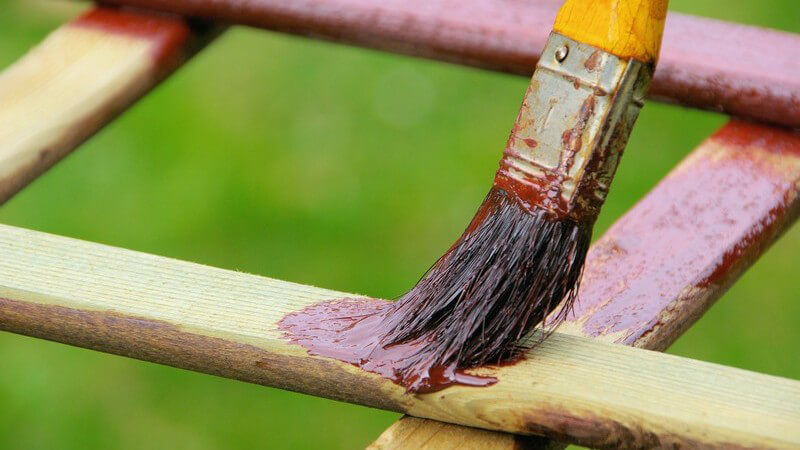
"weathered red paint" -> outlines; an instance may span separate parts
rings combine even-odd
[[[606,233],[590,250],[577,305],[566,321],[578,324],[582,334],[592,337],[613,335],[618,343],[662,350],[694,322],[800,213],[800,134],[734,120],[706,141]],[[375,350],[374,331],[380,328],[381,314],[390,303],[369,299],[344,299],[314,305],[284,318],[280,325],[287,338],[315,354],[345,361],[403,384],[395,375],[391,365],[412,347]],[[451,371],[434,383],[431,390],[458,383],[483,385],[494,381]]]
[[[732,279],[748,266],[797,213],[797,195],[800,188],[800,134],[742,122],[732,122],[705,142],[696,152],[669,175],[609,230],[590,250],[579,298],[570,320],[581,323],[585,334],[591,336],[621,333],[618,341],[629,345],[652,330],[679,301],[709,302],[722,294]]]
[[[126,11],[108,7],[97,7],[90,10],[71,22],[69,26],[99,29],[111,35],[128,35],[151,42],[156,69],[161,71],[172,67],[186,56],[187,46],[192,38],[192,30],[185,19],[177,16],[155,13],[143,14],[139,12]]]
[[[111,3],[135,5],[250,25],[396,52],[526,75],[531,74],[553,24],[561,0],[516,1],[496,0],[231,0],[223,1],[195,0],[106,0]],[[671,12],[667,18],[659,63],[650,93],[652,98],[800,128],[800,59],[789,56],[800,52],[800,36],[788,33],[678,14]]]

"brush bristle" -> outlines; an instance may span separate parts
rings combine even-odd
[[[440,258],[415,287],[395,303],[385,320],[387,333],[380,340],[384,347],[415,341],[425,343],[396,370],[401,377],[416,380],[415,384],[425,383],[424,379],[432,367],[466,368],[489,363],[498,363],[515,356],[519,349],[516,343],[562,304],[557,316],[547,322],[551,325],[557,323],[568,313],[574,300],[591,236],[591,223],[580,223],[567,219],[558,220],[551,218],[545,210],[525,208],[516,198],[499,188],[493,187],[469,227],[447,254]],[[408,390],[416,390],[413,383]]]

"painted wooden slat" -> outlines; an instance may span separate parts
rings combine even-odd
[[[800,136],[789,132],[741,122],[732,122],[723,128],[615,224],[593,246],[588,255],[583,284],[574,314],[559,328],[560,332],[655,350],[664,350],[695,322],[758,257],[797,217],[796,197],[800,188],[800,169],[797,165]],[[482,449],[518,449],[520,438],[501,433],[494,433],[427,420],[403,418],[387,429],[371,447],[377,449],[414,448],[415,439],[425,439],[430,449],[457,449],[465,442],[481,442]],[[563,448],[564,444],[537,441],[524,448]],[[698,164],[699,159],[709,163]]]
[[[455,386],[430,394],[410,395],[393,382],[337,360],[309,355],[304,348],[289,341],[277,324],[288,314],[354,295],[311,287],[0,225],[0,329],[208,373],[459,424],[523,434],[542,434],[591,446],[714,445],[736,444],[744,446],[784,448],[800,445],[800,382],[561,333],[557,333],[512,366],[475,368],[475,373],[494,376],[500,381],[485,388]],[[733,125],[719,133],[681,164],[656,190],[704,177],[710,180],[733,177],[757,182],[758,206],[747,202],[737,205],[752,211],[771,211],[757,234],[732,216],[725,218],[732,228],[713,239],[738,247],[743,233],[765,245],[798,210],[797,191],[800,174],[800,139],[794,136],[752,134],[746,125]],[[747,265],[754,253],[745,249],[732,258],[713,258],[697,262],[706,269],[699,283],[708,287],[727,277],[718,274],[719,269]],[[635,255],[634,243],[618,240],[614,252]],[[603,295],[583,302],[583,308],[603,307],[607,300]],[[658,221],[659,212],[645,201],[636,207],[652,211],[644,216]],[[651,333],[670,336],[670,328],[654,326]],[[355,296],[357,303],[382,301]],[[710,297],[693,300],[702,304]],[[729,195],[743,200],[736,191]]]
[[[226,0],[108,0],[113,3],[134,5],[245,24],[389,51],[526,75],[531,74],[553,24],[561,0]],[[793,127],[800,127],[800,59],[786,56],[800,52],[800,35],[672,13],[667,18],[660,60],[650,91],[652,98]]]
[[[137,99],[147,93],[213,37],[220,29],[195,24],[194,28],[181,18],[152,13],[122,11],[105,7],[96,7],[51,33],[46,39],[17,62],[0,73],[0,203],[4,202],[113,119]]]

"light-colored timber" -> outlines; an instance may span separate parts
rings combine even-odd
[[[798,193],[800,189],[800,135],[761,125],[732,121],[716,133],[614,225],[594,244],[587,257],[586,270],[576,312],[559,328],[559,332],[654,350],[664,350],[692,325],[798,216]],[[456,449],[474,438],[484,449],[507,450],[519,448],[520,442],[510,435],[420,419],[409,421],[404,418],[387,429],[369,448],[392,449],[416,448],[406,443],[424,439],[428,449]],[[528,443],[523,448],[563,448],[566,444],[549,441]],[[710,267],[697,258],[699,254],[706,262],[716,260],[721,264]],[[698,164],[705,160],[714,164]]]
[[[244,24],[372,48],[531,76],[563,0],[199,0],[106,0],[112,3],[140,6],[228,22]],[[785,57],[800,52],[800,35],[670,12],[667,18],[659,62],[650,91],[651,98],[725,113],[729,115],[800,128],[800,58]]]
[[[409,395],[390,381],[335,360],[308,355],[304,349],[285,340],[276,323],[288,313],[316,303],[353,295],[194,264],[0,225],[0,329],[203,372],[464,425],[523,434],[541,434],[593,447],[732,445],[768,448],[792,448],[800,445],[800,382],[556,332],[522,362],[508,367],[479,369],[475,372],[497,376],[498,384],[484,388],[455,386],[429,395]],[[679,166],[664,183],[675,177],[699,178],[692,169],[741,171],[772,187],[771,193],[783,192],[782,212],[772,211],[770,222],[748,233],[761,250],[797,212],[797,193],[800,176],[800,146],[783,135],[752,135],[764,127],[742,125],[716,135]],[[708,278],[720,268],[715,257],[698,282],[707,286],[730,281],[725,275]],[[745,248],[727,268],[748,263],[758,252]],[[654,325],[652,333],[669,333],[670,327]],[[694,301],[707,303],[708,295]]]
[[[385,449],[424,449],[428,450],[443,449],[470,449],[491,450],[498,449],[521,450],[527,449],[554,450],[563,448],[565,444],[538,436],[517,435],[490,431],[450,424],[433,420],[413,417],[405,415],[390,427],[372,444],[367,448],[372,450]]]
[[[181,18],[141,12],[127,12],[98,6],[54,31],[40,44],[14,64],[0,73],[0,205],[113,119],[137,99],[149,91],[217,33],[217,29],[195,30]]]

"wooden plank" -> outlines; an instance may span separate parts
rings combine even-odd
[[[197,24],[193,26],[181,18],[153,13],[119,11],[111,8],[96,7],[53,32],[39,45],[0,74],[0,194],[0,205],[113,119],[137,99],[147,93],[213,37],[219,30]]]
[[[551,28],[561,0],[366,0],[108,0],[113,3],[136,5],[257,26],[280,31],[327,39],[362,46],[525,75],[531,74]],[[667,19],[660,60],[651,89],[651,98],[794,127],[800,127],[800,59],[785,57],[800,52],[800,35],[679,14],[671,13]]]
[[[592,247],[588,255],[583,284],[574,314],[559,328],[559,332],[654,350],[664,350],[695,322],[710,306],[796,217],[796,206],[791,206],[800,187],[800,168],[793,164],[800,139],[796,134],[736,121],[727,125],[608,230]],[[371,447],[378,449],[412,448],[404,443],[422,435],[436,444],[428,447],[443,449],[459,448],[464,440],[474,438],[488,449],[513,449],[518,443],[508,435],[494,432],[494,440],[485,431],[421,420],[411,421],[400,420],[385,431]],[[701,166],[690,163],[699,156],[716,162],[696,173]],[[531,447],[538,448],[557,445],[549,441]]]
[[[476,368],[476,373],[498,377],[498,383],[484,388],[456,386],[432,394],[410,395],[390,381],[337,360],[313,356],[284,336],[277,323],[288,314],[354,295],[269,279],[0,225],[0,329],[203,372],[464,425],[525,434],[543,434],[591,446],[726,445],[784,448],[800,445],[800,382],[558,333],[513,366]],[[706,269],[698,282],[706,286],[728,278],[716,275],[720,268],[737,273],[751,261],[760,245],[741,246],[743,234],[765,246],[797,214],[800,173],[800,138],[786,133],[760,134],[761,127],[741,124],[727,127],[687,159],[659,187],[696,182],[696,188],[707,185],[693,180],[749,179],[753,183],[718,199],[722,202],[735,201],[751,213],[763,210],[769,219],[754,233],[752,223],[743,224],[733,215],[725,221],[724,232],[709,239],[742,249],[731,259],[713,257],[697,262]],[[618,240],[616,252],[633,254],[631,244]],[[651,333],[669,336],[670,328],[654,326]],[[751,206],[748,195],[756,195],[760,204]],[[361,297],[353,302],[380,302]],[[642,214],[657,221],[659,213]],[[600,295],[596,306],[606,304]]]
[[[509,434],[450,424],[434,420],[417,418],[405,415],[385,431],[368,449],[419,449],[423,448],[428,450],[439,449],[478,449],[485,450],[502,449],[517,450],[528,449],[551,450],[560,449],[567,445],[543,437]]]
[[[283,337],[276,323],[287,314],[323,301],[354,296],[345,294],[4,226],[0,226],[0,324],[2,329],[205,372],[451,422],[521,433],[545,433],[592,446],[624,445],[629,446],[719,444],[782,448],[800,445],[800,430],[793,426],[800,421],[800,382],[558,333],[513,366],[477,369],[500,378],[498,383],[487,388],[453,387],[433,394],[411,395],[392,382],[338,361],[310,356]]]

